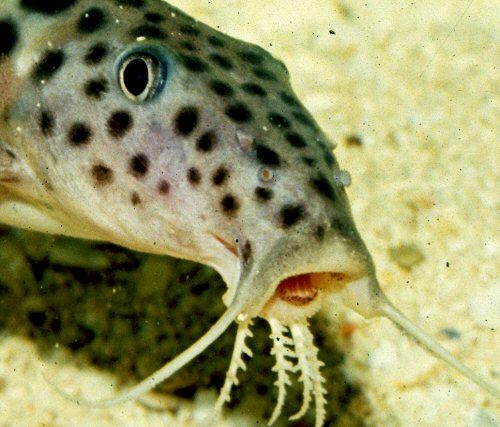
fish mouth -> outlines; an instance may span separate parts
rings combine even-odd
[[[356,233],[348,236],[338,233],[334,228],[326,233],[322,242],[316,242],[306,230],[279,239],[261,251],[255,250],[251,263],[241,270],[241,274],[235,282],[235,286],[228,286],[228,290],[224,296],[224,303],[228,306],[235,304],[240,305],[245,316],[279,320],[285,324],[290,324],[295,321],[302,321],[313,315],[324,305],[331,307],[351,294],[354,288],[359,295],[358,289],[366,289],[367,283],[373,283],[375,272],[371,258],[363,243]],[[356,306],[357,294],[351,299]]]
[[[271,297],[264,306],[260,316],[266,318],[274,318],[286,323],[297,321],[312,316],[324,305],[325,301],[329,300],[331,295],[341,293],[350,283],[357,282],[367,276],[366,273],[360,271],[356,272],[348,271],[335,271],[333,272],[319,272],[303,273],[289,276],[280,281]]]

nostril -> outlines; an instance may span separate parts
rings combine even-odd
[[[320,242],[324,240],[325,234],[326,231],[324,226],[323,225],[319,225],[315,228],[314,232],[315,238]]]

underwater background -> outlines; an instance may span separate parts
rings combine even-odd
[[[337,146],[335,153],[343,169],[352,173],[352,184],[348,191],[358,228],[373,255],[383,289],[403,312],[474,370],[500,383],[500,143],[500,99],[498,18],[500,5],[482,0],[409,2],[312,0],[308,1],[179,0],[171,3],[223,32],[263,46],[287,64],[296,93]],[[0,426],[198,426],[215,399],[230,359],[235,329],[231,329],[207,351],[162,386],[157,401],[133,402],[107,409],[81,408],[57,395],[44,380],[41,372],[69,392],[93,398],[105,397],[147,375],[197,339],[222,311],[223,282],[212,270],[192,263],[131,252],[111,245],[42,235],[1,227],[0,236]],[[313,322],[329,392],[329,426],[500,426],[500,404],[416,346],[386,320],[365,321],[339,307],[327,307]],[[229,406],[226,426],[257,426],[272,412],[276,397],[266,325],[254,329],[257,339],[250,342],[255,354]],[[300,387],[294,387],[285,408],[289,416],[300,407]],[[282,416],[280,425],[313,426],[313,416],[292,425]]]

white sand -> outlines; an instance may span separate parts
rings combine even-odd
[[[269,49],[288,64],[297,93],[333,140],[341,143],[336,153],[343,167],[351,172],[354,182],[349,191],[357,224],[374,257],[384,290],[397,306],[469,366],[500,385],[499,277],[500,183],[500,104],[498,19],[500,3],[482,0],[462,1],[393,2],[389,0],[343,3],[351,11],[349,19],[341,15],[341,2],[330,0],[289,1],[244,0],[178,1],[174,4],[212,25]],[[362,324],[356,317],[359,327],[346,345],[348,372],[359,380],[373,405],[373,413],[367,424],[375,426],[500,426],[500,403],[457,374],[424,353],[384,319]],[[69,404],[49,390],[37,372],[40,364],[33,346],[20,339],[8,339],[0,347],[2,393],[0,401],[0,426],[172,426],[166,415],[148,411],[133,403],[106,410],[88,410]],[[97,397],[101,395],[99,383],[106,387],[110,380],[72,367],[57,367],[53,380],[73,391],[83,390]],[[410,272],[404,272],[389,259],[388,248],[402,243],[415,243],[426,259]],[[359,134],[366,145],[362,148],[347,148],[341,140],[349,134]],[[461,333],[460,340],[450,340],[440,331],[447,326]]]

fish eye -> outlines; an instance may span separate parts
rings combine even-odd
[[[165,69],[162,73],[160,63],[156,57],[148,53],[144,53],[136,52],[123,60],[119,68],[119,81],[120,87],[124,94],[131,100],[137,102],[144,102],[152,98],[157,92],[164,79]]]

